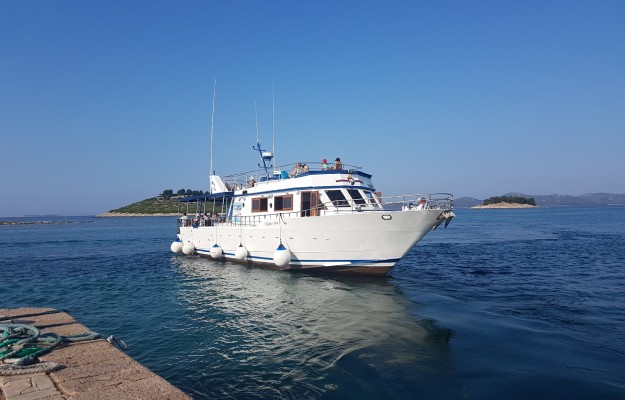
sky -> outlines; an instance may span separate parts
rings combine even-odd
[[[0,0],[0,216],[49,214],[94,215],[154,196],[166,189],[208,190],[213,89],[215,85],[213,168],[217,174],[226,175],[255,169],[259,160],[252,148],[256,141],[256,109],[261,142],[266,149],[275,148],[277,164],[340,159],[346,164],[359,166],[372,175],[376,189],[387,195],[442,192],[482,199],[511,192],[543,194],[625,193],[625,1],[532,1],[323,1],[194,1]]]

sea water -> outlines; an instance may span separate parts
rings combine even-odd
[[[32,222],[46,220],[54,223],[0,226],[0,308],[49,307],[64,309],[94,331],[124,339],[128,354],[196,399],[224,398],[359,399],[625,399],[625,206],[588,208],[544,208],[513,210],[456,210],[457,217],[448,228],[431,232],[386,277],[375,278],[289,273],[171,254],[168,247],[175,238],[175,217],[120,218],[70,217],[17,218]]]

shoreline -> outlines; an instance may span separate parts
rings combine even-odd
[[[485,205],[479,205],[471,207],[473,209],[506,209],[527,208],[534,208],[538,207],[528,204],[508,203],[502,202],[504,203],[500,203]]]
[[[182,213],[151,213],[153,214],[145,213],[120,213],[107,212],[95,215],[95,217],[165,217],[180,216]]]

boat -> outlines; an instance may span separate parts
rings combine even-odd
[[[446,193],[418,194],[384,197],[374,187],[371,175],[358,166],[346,165],[339,162],[329,169],[325,163],[294,163],[273,168],[273,152],[262,150],[259,141],[253,148],[259,153],[262,163],[257,164],[260,169],[228,176],[210,175],[210,189],[207,194],[180,199],[187,212],[177,220],[177,239],[170,245],[173,252],[289,271],[325,272],[370,275],[385,275],[428,233],[442,224],[446,227],[453,218],[453,195]]]

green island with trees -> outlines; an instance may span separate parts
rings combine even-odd
[[[515,196],[493,196],[483,201],[482,205],[475,206],[474,208],[515,208],[536,207],[536,203],[535,199],[531,197]]]
[[[181,189],[174,193],[173,189],[165,189],[162,193],[155,197],[150,198],[116,209],[97,215],[100,216],[123,216],[148,215],[158,216],[177,215],[181,212],[186,211],[186,206],[184,211],[179,201],[183,197],[201,195],[207,193],[201,190]]]

